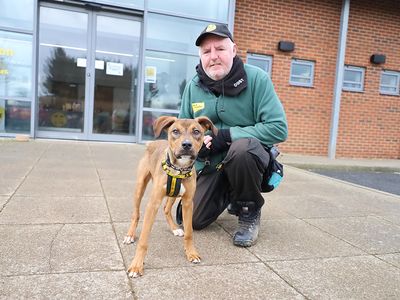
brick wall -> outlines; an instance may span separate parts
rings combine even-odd
[[[400,158],[400,96],[379,95],[379,86],[382,69],[400,71],[400,1],[380,1],[352,0],[351,2],[345,61],[346,64],[365,67],[364,93],[342,92],[341,109],[337,149],[337,156],[375,158]],[[382,65],[375,65],[370,62],[370,56],[375,53],[386,54],[386,63]]]
[[[285,152],[327,156],[328,152],[335,75],[342,1],[318,0],[309,1],[293,0],[282,1],[276,0],[236,0],[234,37],[239,49],[239,55],[245,59],[247,52],[269,55],[273,56],[272,77],[276,90],[285,108],[289,125],[289,139],[279,147]],[[348,47],[346,51],[346,64],[367,67],[365,79],[365,91],[362,93],[342,92],[339,130],[337,144],[337,157],[363,157],[400,158],[400,97],[378,95],[381,68],[400,70],[400,49],[399,45],[400,33],[400,9],[394,0],[379,1],[380,4],[370,4],[375,1],[351,0],[348,40]],[[310,60],[315,62],[314,86],[310,88],[289,85],[291,58]],[[387,55],[387,63],[383,66],[375,66],[369,63],[369,57],[374,53],[383,53]],[[288,53],[277,51],[277,45],[280,40],[287,40],[295,43],[295,51]],[[381,146],[380,152],[370,145]]]

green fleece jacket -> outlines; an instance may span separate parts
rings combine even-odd
[[[286,140],[288,132],[286,116],[282,105],[274,89],[272,82],[267,73],[256,67],[245,64],[244,66],[247,77],[247,87],[238,96],[232,97],[221,95],[217,97],[212,92],[204,90],[199,84],[199,78],[197,73],[187,85],[183,94],[181,107],[179,118],[195,118],[201,116],[207,116],[215,125],[219,129],[229,128],[232,140],[233,141],[243,138],[251,137],[259,140],[264,146],[271,146]],[[216,165],[223,160],[226,153],[220,153],[210,158],[211,165]],[[197,170],[202,169],[205,165],[197,162],[196,166]]]

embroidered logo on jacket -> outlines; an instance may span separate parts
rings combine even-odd
[[[236,82],[235,81],[234,86],[235,88],[244,82],[244,79],[242,78],[240,79]]]
[[[199,102],[195,103],[192,103],[192,108],[194,113],[196,113],[196,112],[201,110],[204,109],[205,105],[204,102]]]

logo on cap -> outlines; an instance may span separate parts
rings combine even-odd
[[[214,24],[209,24],[206,29],[206,32],[208,32],[212,31],[216,29],[216,25]]]

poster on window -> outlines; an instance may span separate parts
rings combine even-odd
[[[146,66],[145,73],[145,82],[148,83],[156,83],[156,75],[157,71],[156,67],[152,66]]]
[[[107,62],[106,65],[106,74],[109,75],[119,76],[123,76],[123,64],[119,63]]]

